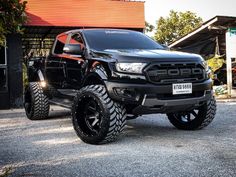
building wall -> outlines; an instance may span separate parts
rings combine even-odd
[[[11,108],[15,108],[22,107],[23,103],[23,92],[22,73],[22,47],[21,36],[16,34],[12,34],[7,37],[7,54],[8,74],[8,89],[9,101],[9,105]]]
[[[10,108],[9,96],[8,85],[8,78],[7,80],[8,72],[8,68],[6,56],[6,48],[4,47],[0,47],[0,109],[6,109]]]
[[[145,25],[144,12],[144,2],[132,2],[113,0],[45,0],[41,1],[37,0],[27,0],[27,9],[26,9],[29,20],[27,25],[32,26],[59,26],[98,27],[123,28],[129,28],[144,29]]]

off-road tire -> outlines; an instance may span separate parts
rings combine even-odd
[[[26,88],[24,96],[24,106],[26,113],[27,117],[32,120],[38,120],[47,118],[49,114],[49,109],[50,107],[48,98],[44,93],[42,88],[38,82],[31,82],[27,88]]]
[[[211,98],[211,99],[204,104],[198,108],[198,114],[196,114],[196,117],[192,121],[186,122],[181,121],[178,113],[167,114],[169,121],[177,128],[183,130],[194,130],[201,129],[207,126],[212,122],[215,117],[216,111],[216,101],[214,97]]]
[[[73,126],[76,132],[80,139],[86,143],[93,144],[102,144],[114,141],[123,130],[126,122],[126,111],[123,105],[119,103],[113,101],[108,95],[106,89],[103,85],[89,85],[79,90],[74,100],[72,108],[72,118]],[[100,110],[99,119],[99,129],[95,135],[90,135],[95,132],[90,131],[86,123],[84,123],[86,120],[85,112],[85,108],[84,104],[90,100],[96,102],[98,106],[97,110]],[[91,130],[91,125],[90,128]]]

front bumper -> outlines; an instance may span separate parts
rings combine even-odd
[[[172,95],[172,84],[165,85],[145,84],[120,83],[116,82],[110,82],[106,81],[105,83],[108,91],[109,96],[114,100],[127,104],[136,105],[132,113],[138,115],[152,113],[168,113],[188,110],[201,105],[206,101],[211,99],[212,95],[212,83],[211,79],[210,79],[200,83],[192,83],[192,94],[182,95]]]

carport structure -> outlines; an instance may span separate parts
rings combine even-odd
[[[236,46],[236,28],[235,30],[236,24],[236,17],[222,16],[215,16],[215,17],[205,22],[198,28],[197,28],[188,34],[170,44],[169,47],[180,51],[196,53],[201,55],[205,58],[209,58],[213,56],[217,53],[219,55],[224,59],[226,64],[222,67],[220,72],[224,74],[226,75],[222,79],[225,84],[227,83],[228,91],[229,96],[235,96],[236,80],[236,73],[232,72],[234,69],[236,72],[236,51],[236,47],[234,50],[234,46]],[[234,41],[232,41],[232,38],[235,38]]]
[[[4,64],[0,63],[0,80],[5,81],[0,86],[0,109],[7,109],[13,107],[21,107],[22,105],[23,84],[22,77],[22,61],[27,61],[28,58],[32,56],[37,57],[46,57],[49,53],[55,37],[60,33],[68,30],[82,28],[115,28],[130,29],[142,32],[145,26],[144,13],[144,2],[138,1],[110,0],[91,0],[87,1],[69,0],[66,1],[62,0],[46,0],[42,1],[34,0],[28,0],[26,11],[28,17],[28,21],[24,28],[24,35],[13,34],[8,36],[6,41],[7,49],[1,48],[1,57]]]

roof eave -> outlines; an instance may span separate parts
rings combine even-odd
[[[189,38],[203,30],[207,28],[211,25],[218,21],[218,18],[220,17],[216,16],[215,17],[202,24],[201,26],[195,29],[190,33],[179,39],[170,44],[169,47],[171,48],[177,45],[183,41]]]

